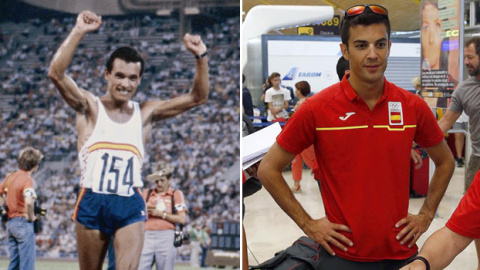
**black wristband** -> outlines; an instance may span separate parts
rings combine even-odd
[[[197,59],[200,59],[208,55],[208,53],[206,50],[205,52],[199,55],[195,55],[196,60]]]
[[[418,260],[422,261],[426,266],[426,270],[430,270],[430,265],[428,261],[428,260],[421,256],[417,256],[415,257],[409,261],[409,263],[414,262],[412,261]]]

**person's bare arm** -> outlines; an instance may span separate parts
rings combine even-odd
[[[25,203],[26,219],[31,222],[35,220],[34,208],[34,204],[35,198],[31,196],[27,196],[26,198],[25,196]]]
[[[443,117],[442,117],[438,123],[441,129],[444,133],[448,131],[453,125],[456,121],[461,115],[461,113],[456,112],[449,110],[447,110]]]
[[[177,115],[199,105],[205,104],[208,98],[209,90],[208,56],[204,56],[199,59],[195,59],[196,67],[195,75],[192,89],[188,94],[179,96],[165,101],[148,101],[142,104],[142,111],[148,114],[144,119],[150,119],[153,121],[157,121]],[[200,56],[208,51],[200,36],[194,35],[186,34],[183,39],[184,44],[191,53],[196,56]]]
[[[452,231],[448,227],[443,227],[430,236],[426,241],[424,245],[421,249],[418,255],[425,258],[429,263],[432,270],[443,269],[447,267],[459,253],[463,251],[474,239],[463,236]],[[400,270],[422,270],[426,269],[426,265],[422,261],[416,260],[404,267]]]
[[[184,212],[180,212],[175,214],[169,213],[162,211],[157,210],[155,207],[147,206],[147,210],[149,214],[158,218],[162,218],[162,220],[164,216],[166,220],[172,223],[178,223],[184,225],[186,222],[186,213]]]
[[[322,245],[330,254],[335,255],[330,246],[331,244],[341,249],[346,251],[348,246],[354,245],[351,241],[337,231],[341,230],[346,231],[351,231],[346,225],[331,223],[326,217],[316,220],[312,219],[296,199],[293,194],[282,175],[283,170],[293,159],[295,155],[288,152],[275,142],[261,162],[258,171],[258,176],[262,184],[286,214],[310,237]]]
[[[435,164],[435,170],[429,186],[428,192],[424,202],[418,214],[416,215],[409,214],[408,216],[397,222],[396,227],[398,228],[404,225],[406,226],[398,233],[397,238],[402,244],[408,244],[409,247],[413,246],[419,238],[428,228],[435,215],[438,206],[448,186],[455,167],[453,156],[445,141],[443,139],[439,144],[425,149]]]
[[[66,71],[72,60],[75,51],[82,39],[87,33],[97,30],[101,24],[101,17],[89,11],[84,11],[78,15],[75,27],[72,30],[55,54],[50,65],[48,75],[51,80],[59,91],[62,96],[69,105],[78,112],[83,112],[87,110],[88,106],[88,99],[90,94],[86,91],[79,88],[70,76],[66,75]]]

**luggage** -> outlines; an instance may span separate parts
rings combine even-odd
[[[415,164],[411,160],[410,177],[410,197],[416,198],[420,197],[424,197],[427,195],[429,184],[429,158],[427,154],[423,149],[419,148],[413,149],[422,156],[423,165],[419,169],[415,169]]]

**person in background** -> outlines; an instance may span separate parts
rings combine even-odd
[[[469,129],[471,137],[472,147],[472,151],[465,172],[465,183],[464,190],[466,193],[475,176],[480,169],[480,116],[479,112],[480,104],[480,37],[474,36],[467,40],[464,47],[464,63],[468,71],[470,77],[459,84],[453,92],[450,105],[444,116],[439,120],[439,125],[443,132],[447,132],[461,116],[463,111],[469,118]],[[480,240],[475,238],[475,242],[477,253],[477,258],[480,268]]]
[[[454,133],[455,138],[455,142],[456,156],[455,158],[457,163],[457,167],[464,167],[464,158],[463,151],[465,143],[465,134],[462,132],[456,132],[458,133]],[[468,123],[469,119],[465,112],[463,112],[460,116],[455,122],[452,129],[456,129],[468,131]]]
[[[6,243],[9,253],[9,270],[31,270],[35,269],[36,246],[33,221],[35,220],[34,203],[37,197],[34,187],[35,183],[32,174],[37,171],[41,160],[43,156],[40,151],[32,147],[26,147],[19,152],[18,159],[18,166],[19,170],[10,174],[4,179],[0,185],[0,206],[6,206],[7,210],[8,220],[6,226],[7,236]]]
[[[294,185],[291,188],[292,192],[300,192],[301,188],[300,181],[302,180],[303,166],[304,161],[315,175],[318,168],[317,163],[315,159],[315,155],[313,145],[312,145],[300,153],[300,154],[295,156],[294,160],[292,162],[292,176]],[[300,81],[295,84],[295,94],[299,100],[291,111],[293,112],[297,110],[305,100],[311,91],[310,84],[306,81]]]
[[[189,233],[190,237],[191,252],[190,257],[190,263],[191,267],[199,268],[200,264],[199,254],[201,251],[201,244],[200,242],[202,229],[199,223],[194,223]]]
[[[421,80],[420,76],[416,76],[412,78],[412,84],[415,90],[415,94],[422,98],[423,99],[421,87]]]
[[[170,167],[159,165],[156,171],[146,177],[148,182],[156,184],[153,189],[145,189],[143,192],[143,197],[147,205],[148,218],[145,225],[145,239],[140,259],[139,270],[150,270],[154,264],[157,270],[168,269],[174,269],[175,263],[176,249],[174,245],[175,227],[177,223],[182,224],[186,223],[187,215],[186,217],[187,209],[182,191],[171,188],[171,183],[173,171]]]
[[[211,243],[211,240],[209,234],[209,228],[205,225],[203,225],[200,238],[200,243],[202,251],[201,260],[201,264],[199,265],[203,268],[205,268],[207,267],[206,262],[207,253]]]
[[[281,118],[286,119],[287,115],[286,109],[288,108],[288,102],[291,98],[289,91],[280,85],[281,81],[280,74],[274,71],[270,76],[270,80],[272,84],[272,87],[268,89],[265,93],[265,101],[268,105],[268,110],[267,121],[272,122],[270,121],[281,119]]]
[[[250,117],[254,116],[253,111],[253,103],[251,94],[249,90],[245,84],[245,79],[246,79],[244,74],[242,74],[242,82],[243,86],[242,91],[242,104],[244,113]]]
[[[445,226],[433,233],[425,242],[418,255],[419,260],[415,260],[400,270],[438,270],[446,268],[458,254],[462,252],[471,242],[480,238],[480,229],[478,221],[480,214],[480,173],[477,173],[471,185],[448,221]]]
[[[345,74],[349,74],[350,73],[349,62],[342,56],[337,60],[336,71],[340,82],[342,80]]]
[[[265,92],[272,87],[272,84],[270,76],[267,76],[267,77],[264,84],[262,84],[262,88],[263,92],[261,99],[263,101],[265,101]]]

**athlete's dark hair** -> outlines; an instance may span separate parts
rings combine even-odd
[[[365,11],[359,15],[351,16],[344,16],[344,17],[340,26],[340,34],[342,43],[348,47],[349,33],[349,29],[353,26],[361,25],[368,26],[374,24],[379,24],[379,23],[383,24],[387,27],[388,39],[390,40],[391,29],[390,22],[387,16],[379,14],[372,12],[369,7],[365,7]]]
[[[20,169],[25,171],[29,171],[36,167],[40,162],[43,157],[43,156],[40,151],[34,148],[29,146],[21,150],[18,157],[18,166]]]
[[[145,62],[144,60],[137,50],[131,47],[125,46],[126,47],[121,47],[112,52],[112,53],[107,61],[106,66],[107,70],[110,74],[113,68],[113,63],[116,58],[121,59],[128,63],[135,63],[140,62],[141,66],[140,72],[139,76],[141,77],[143,75]]]

